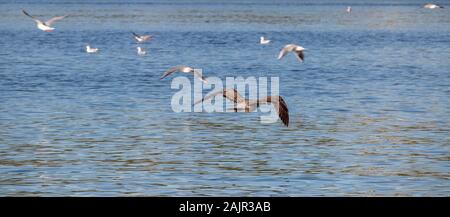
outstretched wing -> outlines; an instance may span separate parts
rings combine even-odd
[[[227,89],[223,91],[223,96],[228,99],[234,102],[235,103],[243,103],[245,100],[245,98],[240,95],[236,89]]]
[[[279,54],[278,59],[280,59],[284,57],[288,52],[292,51],[294,45],[290,44],[287,45],[281,49],[280,53]]]
[[[136,37],[141,37],[139,35],[134,32],[130,32]]]
[[[144,35],[140,37],[145,41],[150,40],[152,37],[152,35]]]
[[[296,51],[296,56],[299,61],[303,62],[304,60],[304,55],[303,51]]]
[[[181,70],[184,66],[177,66],[172,68],[171,68],[164,73],[160,78],[161,79],[162,79],[173,73]]]
[[[52,24],[65,18],[66,17],[68,16],[56,16],[58,17],[54,17],[45,22],[44,24],[48,26],[52,25]]]
[[[205,78],[202,74],[195,70],[193,72],[194,76],[197,76],[199,79],[205,83],[208,83]]]
[[[221,95],[229,100],[230,100],[236,103],[241,103],[245,101],[245,99],[238,93],[236,89],[224,89],[226,90],[221,90],[213,93],[194,103],[194,105],[209,99],[218,95]]]
[[[24,10],[21,11],[27,16],[33,19],[35,19],[35,17],[30,15],[31,14],[29,14]]]
[[[41,21],[35,17],[29,14],[24,10],[21,11],[27,16],[31,18],[35,21],[39,23],[39,22],[42,23],[42,21]]]
[[[222,95],[224,94],[224,90],[219,90],[221,91],[217,91],[213,93],[212,93],[200,100],[199,100],[193,104],[195,105],[201,102],[205,101],[214,97],[218,95]]]
[[[260,99],[249,102],[249,105],[252,106],[256,105],[258,107],[262,104],[269,104],[269,103],[273,104],[278,113],[279,118],[280,118],[284,125],[288,126],[289,124],[289,112],[287,104],[281,96],[268,96],[260,98]]]

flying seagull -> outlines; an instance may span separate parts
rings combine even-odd
[[[347,11],[349,14],[352,10],[351,6],[348,6],[346,11]]]
[[[221,95],[227,99],[234,102],[236,106],[232,109],[236,112],[239,111],[248,112],[252,112],[254,111],[263,104],[273,104],[273,105],[277,111],[279,117],[285,126],[289,126],[289,113],[287,104],[281,96],[269,96],[258,98],[260,99],[252,100],[246,99],[240,95],[236,89],[224,89],[226,90],[221,90],[213,93],[207,96],[201,100],[197,101],[194,105],[209,99],[218,95]]]
[[[160,79],[162,79],[175,72],[176,72],[191,73],[198,77],[199,79],[205,83],[208,83],[204,77],[203,78],[202,74],[196,71],[192,68],[187,66],[178,66],[171,68],[162,75]]]
[[[91,45],[87,45],[86,48],[86,52],[89,53],[96,53],[100,50],[97,48],[93,48],[89,46]]]
[[[445,8],[443,6],[435,4],[429,3],[427,5],[426,3],[423,7],[425,8],[432,9],[441,8]]]
[[[265,39],[262,35],[260,38],[260,44],[269,44],[271,40]]]
[[[306,50],[306,49],[300,46],[293,44],[287,44],[280,52],[278,58],[279,59],[283,58],[288,52],[295,52],[297,57],[299,61],[303,62],[304,60],[304,55],[303,51]]]
[[[143,56],[141,55],[145,55],[147,53],[146,50],[140,47],[137,47],[137,54]]]
[[[146,41],[152,39],[153,36],[151,35],[139,35],[133,32],[132,33],[136,41],[141,43]]]
[[[64,19],[64,18],[68,16],[60,16],[54,17],[50,19],[49,20],[44,22],[27,13],[25,10],[22,10],[23,13],[27,16],[31,18],[36,22],[37,28],[38,28],[43,31],[48,32],[50,32],[56,29],[50,26],[57,21]]]

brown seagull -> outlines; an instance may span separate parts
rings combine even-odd
[[[269,96],[258,98],[260,99],[252,100],[246,99],[240,95],[236,89],[224,89],[226,90],[221,90],[213,93],[207,96],[201,100],[197,101],[194,105],[209,99],[218,95],[221,95],[227,99],[234,102],[236,106],[232,109],[236,112],[239,111],[248,112],[252,112],[256,110],[260,105],[265,104],[273,104],[277,112],[279,117],[285,126],[289,126],[289,118],[288,107],[284,99],[280,96]]]

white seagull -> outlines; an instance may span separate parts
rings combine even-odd
[[[137,54],[143,56],[141,55],[145,55],[147,53],[146,50],[140,47],[137,47]]]
[[[133,32],[132,33],[136,41],[141,43],[146,41],[152,39],[153,36],[151,35],[139,35]]]
[[[426,4],[422,7],[430,9],[444,8],[445,7],[435,4],[430,3]]]
[[[265,39],[262,35],[260,38],[260,44],[269,44],[271,40]]]
[[[302,62],[304,61],[304,55],[303,51],[306,50],[306,49],[298,45],[293,44],[289,44],[282,48],[279,54],[278,59],[280,59],[284,57],[288,52],[295,52],[296,54],[297,59]]]
[[[96,53],[100,50],[97,48],[93,48],[89,46],[91,45],[87,45],[86,48],[86,52],[89,53]]]
[[[351,6],[348,6],[346,11],[347,11],[349,14],[352,10]]]
[[[252,112],[254,111],[263,104],[273,104],[273,105],[277,111],[279,117],[285,126],[289,126],[289,112],[287,104],[281,96],[269,96],[258,98],[260,99],[252,100],[246,99],[240,95],[236,89],[224,89],[226,90],[221,90],[213,93],[207,96],[201,100],[197,101],[194,105],[216,96],[221,95],[227,99],[235,102],[233,110],[236,112],[240,111],[245,112]]]
[[[191,67],[185,66],[177,66],[172,68],[171,68],[162,75],[160,79],[162,79],[173,73],[178,71],[180,72],[187,73],[191,73],[193,74],[206,84],[208,83],[206,79],[204,78],[202,74],[195,70]]]
[[[68,16],[60,16],[54,17],[50,19],[49,20],[44,22],[27,13],[25,10],[22,10],[23,13],[27,16],[31,18],[36,22],[37,28],[38,28],[43,31],[48,32],[50,32],[56,29],[50,26],[57,21],[64,19],[64,18]]]

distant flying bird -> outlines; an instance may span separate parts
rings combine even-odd
[[[352,10],[351,6],[348,6],[346,11],[347,11],[349,14]]]
[[[23,13],[27,16],[31,18],[36,22],[37,28],[38,28],[43,31],[48,32],[50,32],[56,29],[50,26],[57,21],[64,19],[64,18],[68,16],[60,16],[54,17],[50,19],[49,20],[44,22],[27,13],[25,10],[22,10]]]
[[[425,8],[432,9],[440,8],[444,8],[445,7],[435,4],[429,3],[427,5],[426,3],[423,7]]]
[[[194,105],[214,97],[218,95],[221,95],[227,99],[235,103],[235,107],[232,109],[236,112],[240,111],[245,112],[252,112],[256,110],[260,105],[267,104],[272,104],[277,111],[279,117],[285,126],[289,126],[289,113],[287,104],[281,96],[269,96],[258,98],[260,99],[252,100],[246,99],[240,95],[236,89],[224,89],[226,90],[221,90],[213,93],[207,96],[201,100],[197,101]]]
[[[280,52],[278,58],[279,59],[283,58],[288,52],[292,52],[296,53],[296,57],[297,57],[299,61],[303,62],[304,60],[304,55],[303,51],[306,50],[306,49],[300,46],[293,44],[287,44]]]
[[[96,53],[100,50],[97,48],[93,48],[89,46],[91,45],[87,45],[86,48],[86,52],[89,53]]]
[[[137,54],[143,56],[141,55],[145,55],[146,54],[146,50],[142,49],[144,48],[138,47],[137,48]]]
[[[260,38],[260,44],[269,44],[271,40],[265,39],[262,35]]]
[[[175,72],[177,72],[190,73],[195,74],[193,75],[199,78],[199,79],[205,83],[208,83],[204,77],[203,76],[203,75],[196,71],[192,68],[187,66],[178,66],[171,68],[162,75],[160,79],[162,79]]]
[[[141,43],[146,41],[152,39],[153,36],[151,35],[139,35],[133,32],[132,33],[136,41]]]

